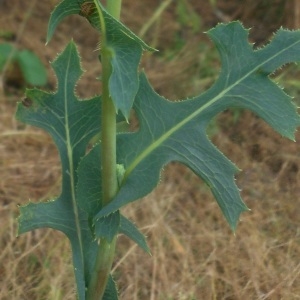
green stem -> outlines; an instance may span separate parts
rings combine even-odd
[[[110,59],[110,51],[105,51],[104,47],[101,52],[102,68],[103,87],[102,94],[102,114],[101,118],[102,122],[101,129],[101,153],[102,160],[101,164],[102,170],[102,189],[103,197],[102,201],[103,205],[108,204],[115,195],[118,187],[117,183],[116,160],[116,113],[114,105],[109,92],[109,79],[111,70]]]
[[[109,82],[111,71],[111,53],[106,43],[105,26],[103,18],[101,19],[102,27],[102,48],[101,52],[102,72],[102,111],[101,120],[102,124],[101,129],[101,155],[102,159],[101,163],[102,175],[102,201],[103,205],[108,204],[113,198],[117,192],[118,188],[116,167],[117,163],[116,156],[116,113],[114,105],[109,93]],[[87,300],[101,300],[103,297],[110,273],[114,257],[117,236],[115,236],[111,242],[110,242],[105,239],[100,239],[100,243],[94,268],[89,285],[87,293]],[[122,0],[107,0],[107,11],[116,18],[119,19],[121,8],[121,4]]]
[[[107,3],[107,7],[106,7],[108,12],[115,18],[119,20],[120,19],[120,15],[122,3],[122,0],[108,0]]]
[[[117,236],[116,235],[112,241],[113,242],[109,242],[104,239],[101,239],[100,244],[97,255],[94,272],[93,272],[90,283],[87,293],[87,300],[101,300],[103,297],[108,280],[110,274],[111,268],[113,262],[115,250]]]

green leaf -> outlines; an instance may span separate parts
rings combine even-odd
[[[74,267],[78,290],[78,296],[80,300],[85,299],[85,291],[95,260],[97,245],[90,230],[87,213],[78,207],[75,188],[77,181],[77,175],[76,170],[80,160],[84,156],[89,140],[100,131],[100,124],[101,106],[99,96],[89,100],[78,100],[74,93],[75,85],[82,73],[79,57],[75,45],[72,41],[52,64],[58,80],[58,90],[52,94],[37,89],[27,90],[26,95],[27,99],[26,104],[19,103],[16,115],[17,119],[23,122],[43,129],[51,135],[58,149],[62,166],[62,190],[60,196],[45,203],[31,203],[20,208],[21,213],[19,219],[19,234],[38,228],[49,227],[61,231],[69,238],[72,248]]]
[[[55,8],[51,14],[50,19],[48,25],[48,29],[47,33],[46,44],[50,41],[53,35],[55,30],[61,21],[66,17],[73,14],[79,14],[80,10],[80,4],[79,0],[78,1],[70,0],[64,0],[58,4]],[[83,2],[85,1],[80,1]]]
[[[108,280],[108,282],[106,287],[105,292],[103,296],[103,300],[118,300],[118,293],[116,285],[114,280],[111,275]]]
[[[95,224],[95,234],[98,238],[102,238],[106,239],[109,243],[111,243],[114,237],[118,234],[120,226],[120,215],[119,211],[117,211],[109,215],[98,220]]]
[[[154,49],[147,45],[133,33],[121,23],[115,19],[105,10],[101,4],[100,5],[102,16],[100,16],[93,14],[89,17],[90,23],[101,30],[99,20],[103,16],[106,28],[105,33],[107,46],[111,53],[111,63],[112,69],[109,83],[109,87],[111,98],[112,98],[117,112],[120,110],[124,117],[128,120],[135,96],[137,92],[139,83],[138,82],[138,68],[143,50],[153,51]],[[102,35],[104,34],[102,30]]]
[[[14,49],[12,45],[7,43],[3,43],[5,44],[0,44],[0,71],[2,70],[7,60],[11,54],[11,53]]]
[[[12,45],[8,44],[0,44],[0,71],[2,70],[5,64],[11,55],[12,63],[16,62],[20,68],[21,71],[24,78],[27,83],[32,85],[39,86],[45,85],[47,81],[47,73],[45,68],[43,64],[39,58],[32,52],[28,50],[17,51]]]
[[[109,14],[99,2],[100,16],[98,11],[92,2],[64,0],[54,9],[49,22],[47,42],[51,38],[55,29],[61,20],[65,17],[72,14],[79,14],[84,3],[88,5],[92,5],[91,13],[86,16],[89,21],[100,33],[106,40],[106,46],[111,55],[111,61],[112,71],[110,76],[109,85],[110,94],[114,102],[116,112],[120,111],[128,121],[129,116],[138,87],[138,68],[143,50],[154,51],[155,49],[151,48],[124,25]],[[105,29],[100,27],[100,19],[103,18],[105,25]]]
[[[39,58],[32,52],[28,50],[24,50],[19,52],[18,52],[16,56],[16,59],[19,65],[25,80],[27,83],[32,85],[39,86],[45,85],[47,82],[47,73],[45,68],[43,64]]]
[[[98,144],[90,150],[90,151],[87,155],[83,157],[79,164],[77,173],[78,175],[78,182],[76,187],[77,201],[78,204],[81,209],[86,212],[91,219],[94,217],[96,211],[100,210],[102,207],[102,188],[101,165],[101,149],[100,144]]]
[[[113,201],[106,206],[96,215],[96,220],[117,210],[124,205],[148,194],[157,185],[161,168],[170,161],[179,161],[190,168],[208,184],[231,228],[235,230],[240,214],[248,208],[242,201],[234,179],[237,169],[209,140],[206,134],[206,129],[210,120],[220,112],[230,107],[244,108],[251,110],[267,122],[278,132],[287,138],[294,139],[294,132],[300,124],[300,119],[296,107],[288,96],[273,82],[267,77],[282,65],[300,60],[300,31],[279,30],[270,43],[262,49],[254,50],[247,40],[249,34],[238,21],[226,25],[221,24],[207,33],[215,44],[221,56],[222,68],[218,80],[207,92],[194,98],[179,102],[170,102],[154,92],[143,74],[141,75],[139,88],[134,105],[140,124],[140,131],[130,134],[122,134],[118,136],[118,164],[123,164],[126,170],[122,184],[118,193]]]
[[[102,4],[98,1],[97,1],[104,19],[108,41],[112,44],[117,43],[117,44],[122,43],[122,39],[126,36],[135,41],[135,43],[139,44],[143,50],[152,51],[157,51],[148,45],[141,39],[136,35],[127,27],[108,13]],[[86,17],[93,27],[95,27],[100,33],[102,30],[100,22],[101,15],[100,17],[98,13],[95,6],[91,11]],[[79,7],[80,7],[87,1],[79,0],[80,4]],[[66,1],[73,1],[71,0],[63,0]]]
[[[151,254],[149,247],[146,241],[145,237],[132,222],[128,219],[121,215],[120,232],[124,234],[130,238],[142,249],[146,252],[146,253]]]
[[[95,227],[95,234],[99,237],[105,237],[109,242],[118,231],[126,235],[145,251],[150,254],[150,251],[144,236],[136,227],[132,222],[122,215],[115,215],[112,219],[106,218],[101,219],[94,224],[92,220],[97,212],[102,208],[102,196],[101,191],[102,191],[101,168],[101,148],[99,143],[85,156],[82,159],[78,168],[78,181],[76,195],[77,193],[77,202],[80,208],[87,213],[89,217],[89,221],[91,228]],[[121,167],[117,166],[116,173],[120,172]],[[125,170],[121,170],[122,174]]]

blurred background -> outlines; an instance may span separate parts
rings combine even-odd
[[[120,236],[114,270],[122,300],[148,299],[153,300],[238,299],[300,299],[300,134],[296,134],[298,141],[294,143],[283,138],[250,112],[235,109],[225,111],[211,122],[208,133],[213,142],[242,170],[236,177],[242,196],[251,211],[243,214],[235,235],[230,229],[209,190],[191,171],[176,162],[166,166],[159,187],[144,199],[124,208],[124,214],[134,221],[147,237],[152,253],[151,258],[125,237]],[[97,45],[100,39],[84,18],[77,16],[69,16],[59,26],[52,41],[45,47],[48,18],[58,1],[16,0],[1,0],[0,5],[0,299],[7,300],[71,300],[76,299],[70,249],[67,239],[59,232],[48,229],[36,230],[16,238],[18,207],[32,201],[44,201],[60,193],[60,165],[57,151],[49,136],[42,131],[17,122],[14,117],[17,102],[22,100],[26,86],[38,86],[49,91],[55,91],[56,81],[49,64],[72,38],[77,42],[85,72],[77,87],[77,94],[84,99],[101,92],[96,78],[101,72],[101,67],[97,62]],[[300,2],[296,0],[147,0],[140,1],[123,0],[122,21],[149,44],[160,51],[154,54],[145,53],[141,65],[157,92],[171,100],[183,99],[201,93],[211,86],[218,76],[221,65],[216,50],[204,32],[220,22],[241,20],[246,28],[251,28],[249,41],[255,48],[264,46],[280,26],[291,29],[300,28]],[[300,68],[296,65],[289,65],[272,76],[300,107]]]

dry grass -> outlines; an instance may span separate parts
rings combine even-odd
[[[214,142],[244,171],[238,175],[238,184],[242,189],[243,198],[252,211],[243,215],[235,236],[230,230],[209,191],[190,171],[175,163],[167,166],[163,175],[163,183],[151,194],[144,199],[124,209],[124,213],[138,225],[147,236],[152,253],[151,258],[122,235],[119,239],[117,256],[113,272],[119,284],[121,300],[148,299],[152,300],[233,299],[280,299],[287,300],[300,299],[300,210],[299,206],[300,184],[300,145],[278,137],[269,127],[249,113],[243,113],[235,124],[232,120],[231,111],[220,115],[218,132],[214,137]],[[68,242],[61,233],[51,230],[37,230],[16,238],[16,218],[18,214],[17,205],[26,204],[29,198],[33,201],[46,200],[49,196],[60,194],[60,171],[58,154],[50,138],[41,131],[17,123],[13,118],[16,101],[21,98],[19,90],[8,90],[0,102],[0,204],[0,299],[7,300],[71,300],[75,299],[72,268],[70,256],[71,252]],[[88,36],[81,34],[89,27],[76,18],[71,18],[62,26],[55,39],[46,49],[43,45],[47,17],[52,5],[39,1],[20,41],[20,45],[34,49],[44,61],[52,60],[58,51],[65,45],[66,37],[74,34],[83,52],[85,68],[92,68],[78,87],[78,94],[87,95],[85,85],[89,91],[95,92],[96,81],[91,79],[97,71],[94,67],[94,57],[89,57],[98,38],[93,34]],[[189,89],[190,93],[206,88],[209,82],[198,78],[188,81],[189,74],[199,74],[199,67],[192,58],[198,50],[188,45],[168,60],[163,55],[147,57],[143,63],[156,89],[170,98],[180,98]],[[162,39],[179,28],[171,6],[164,14],[161,31],[151,32],[146,36],[148,40],[156,39],[166,50],[172,38]],[[18,8],[25,9],[21,1],[15,1],[14,9],[10,15],[0,16],[0,24],[17,32],[19,25],[14,20],[22,20],[22,14]],[[130,5],[135,5],[136,10],[149,17],[159,1],[148,1],[150,6],[127,0],[125,4],[124,18],[129,18]],[[130,17],[130,26],[137,29],[144,20]],[[206,59],[208,54],[202,53],[197,58]],[[188,43],[196,46],[199,40],[195,39]],[[50,79],[50,86],[55,87],[54,78]],[[80,23],[80,29],[74,30],[74,25]],[[212,56],[210,64],[217,64]]]

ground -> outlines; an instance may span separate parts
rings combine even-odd
[[[211,139],[242,170],[237,176],[237,182],[244,200],[251,211],[243,214],[235,234],[230,230],[208,188],[186,168],[176,163],[166,166],[159,187],[144,199],[125,208],[124,213],[139,226],[147,236],[152,253],[151,258],[122,236],[119,238],[117,258],[114,267],[114,274],[119,284],[121,299],[181,300],[204,299],[278,299],[291,300],[300,298],[300,211],[299,207],[300,183],[300,134],[296,134],[297,142],[288,141],[275,133],[261,120],[248,112],[231,110],[221,114],[211,126]],[[62,234],[51,230],[37,230],[16,238],[18,207],[30,201],[44,201],[58,194],[60,189],[60,169],[57,151],[50,138],[40,130],[18,123],[13,116],[17,102],[23,98],[24,84],[18,75],[4,82],[0,91],[0,263],[0,298],[6,300],[75,299],[69,243]],[[259,1],[220,0],[216,1],[192,0],[172,1],[146,31],[145,23],[150,20],[158,6],[169,1],[147,0],[141,1],[123,0],[122,20],[135,32],[160,51],[154,55],[146,54],[141,65],[145,70],[156,91],[170,99],[175,100],[194,95],[208,88],[217,77],[219,68],[219,59],[212,45],[203,32],[220,22],[240,19],[247,28],[252,27],[249,40],[257,47],[261,47],[281,25],[292,29],[300,26],[298,1],[271,0]],[[77,88],[77,93],[82,97],[89,97],[98,92],[98,83],[95,79],[99,74],[96,49],[99,41],[97,35],[82,17],[69,17],[59,27],[52,41],[45,47],[45,38],[48,17],[57,1],[39,1],[1,0],[0,5],[0,41],[8,40],[20,48],[33,50],[48,68],[49,80],[45,90],[55,90],[56,82],[48,63],[54,59],[72,36],[78,45],[86,71]],[[300,106],[299,72],[297,67],[292,66],[273,76]],[[9,38],[2,33],[12,33]]]

